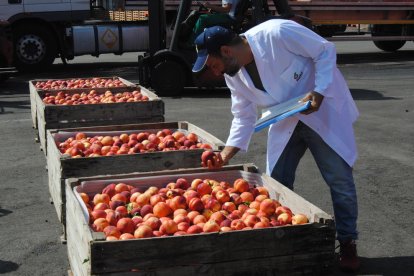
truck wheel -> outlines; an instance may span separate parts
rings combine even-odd
[[[151,75],[151,86],[159,96],[175,96],[180,94],[183,90],[186,83],[186,74],[182,65],[173,60],[165,59],[158,62],[153,68]]]
[[[397,36],[402,35],[402,31],[403,25],[373,25],[371,32],[372,37],[379,36]],[[406,41],[402,40],[395,40],[391,41],[373,41],[375,46],[380,49],[384,51],[390,52],[394,52],[398,50],[402,47],[403,47]]]
[[[15,53],[15,65],[19,70],[28,71],[32,71],[42,69],[51,65],[53,62],[57,54],[57,45],[50,30],[46,28],[42,29],[39,27],[33,27],[25,25],[26,26],[21,26],[15,29],[14,41]]]
[[[387,52],[394,52],[398,50],[403,47],[406,42],[407,41],[373,41],[375,46],[380,49]]]
[[[331,37],[337,33],[340,32],[344,32],[346,29],[346,25],[316,25],[315,28],[315,32],[324,37]],[[342,27],[345,26],[345,29]]]

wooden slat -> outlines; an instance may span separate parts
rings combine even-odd
[[[37,93],[36,89],[32,81],[29,81],[29,91],[30,99],[31,111],[32,125],[34,129],[37,129],[37,117],[36,112],[37,114],[36,102],[35,98]]]
[[[41,105],[40,107],[38,103],[37,106],[38,108],[37,113],[38,133],[40,145],[41,149],[45,155],[46,157],[47,155],[47,128],[46,123],[44,117],[44,112],[39,112],[39,108],[41,108]]]
[[[127,270],[135,268],[143,269],[167,267],[177,265],[202,265],[200,264],[248,260],[254,258],[267,258],[279,256],[316,253],[322,251],[326,252],[330,251],[333,256],[335,233],[334,229],[325,225],[315,224],[306,224],[308,225],[289,226],[222,233],[207,234],[199,235],[133,240],[127,243],[122,242],[93,242],[91,247],[92,261],[92,273],[100,273]]]
[[[90,266],[91,262],[90,257],[90,243],[93,239],[88,225],[83,216],[82,210],[78,202],[71,189],[70,181],[66,186],[67,202],[66,209],[67,207],[67,219],[68,223],[66,231],[67,235],[67,242],[69,262],[72,270],[76,276],[85,276],[90,275]]]
[[[61,129],[60,131],[71,132],[76,132],[80,131],[85,132],[99,132],[116,131],[139,130],[145,130],[160,129],[164,128],[169,129],[177,129],[179,126],[178,122],[155,122],[151,123],[133,124],[110,125],[95,126],[81,127],[77,127]],[[58,133],[58,130],[50,130],[54,133]]]
[[[332,267],[332,261],[327,261],[332,259],[332,252],[322,252],[315,254],[308,254],[288,256],[282,256],[267,258],[261,258],[241,261],[225,262],[195,266],[188,265],[184,266],[175,266],[166,268],[152,269],[130,272],[118,272],[105,274],[106,276],[115,275],[130,276],[128,275],[145,276],[165,276],[178,275],[183,276],[200,275],[229,276],[246,276],[248,275],[255,276],[302,275],[328,275]]]
[[[108,174],[107,175],[120,173],[139,172],[152,171],[167,170],[183,168],[191,168],[200,167],[202,150],[200,149],[195,149],[193,150],[182,150],[162,152],[155,152],[139,154],[106,156],[104,157],[82,158],[70,158],[61,160],[62,171],[61,178],[79,177]]]
[[[159,176],[164,175],[168,172],[164,171],[152,171],[150,172],[144,172],[136,173],[138,172],[124,174],[102,175],[96,175],[89,177],[83,177],[75,178],[77,183],[80,183],[84,181],[98,180],[121,179],[127,179],[144,177]],[[257,167],[251,163],[246,163],[248,164],[243,164],[227,165],[220,168],[220,171],[229,171],[240,170],[248,172],[257,173],[259,172]],[[168,173],[170,175],[180,175],[192,173],[199,173],[212,172],[207,168],[180,168],[182,169],[169,170]]]
[[[65,190],[61,187],[65,184],[61,177],[61,172],[60,153],[56,146],[50,146],[55,144],[52,136],[49,131],[47,137],[49,146],[48,149],[49,155],[47,159],[48,175],[48,180],[49,192],[56,210],[58,217],[59,221],[61,221],[63,225],[66,225],[65,220],[65,212],[64,208]]]
[[[69,123],[75,123],[81,128],[84,122],[96,122],[97,125],[101,125],[103,122],[107,124],[121,124],[123,120],[134,121],[138,122],[156,116],[164,116],[164,103],[160,100],[149,100],[151,101],[139,102],[130,102],[120,103],[102,104],[80,105],[47,105],[44,110],[44,118],[50,128],[61,128]]]

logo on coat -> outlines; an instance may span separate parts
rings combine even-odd
[[[295,71],[293,78],[294,76],[294,80],[299,81],[303,73],[303,72],[298,73],[296,72]]]

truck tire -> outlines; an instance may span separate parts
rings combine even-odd
[[[14,31],[15,66],[22,71],[31,71],[40,70],[46,68],[52,64],[57,54],[57,44],[52,33],[49,29],[43,27],[29,26],[25,24],[24,26],[18,26]]]
[[[373,41],[375,46],[380,49],[387,52],[394,52],[398,50],[404,46],[406,42],[406,41],[401,40],[403,41]]]
[[[378,36],[395,36],[402,35],[402,31],[403,25],[373,25],[372,27],[371,34],[373,37]],[[398,50],[402,47],[403,47],[406,42],[407,41],[401,40],[395,40],[391,41],[373,41],[375,46],[380,49],[387,52],[394,52]]]
[[[183,66],[176,61],[168,59],[158,61],[153,68],[151,74],[151,86],[155,91],[155,93],[161,96],[176,96],[181,94],[183,90],[186,83],[186,73]]]
[[[346,29],[346,25],[316,25],[315,27],[314,25],[315,32],[324,37],[331,37],[337,33],[341,33],[345,31]]]

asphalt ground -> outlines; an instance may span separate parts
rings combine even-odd
[[[339,68],[347,80],[361,115],[355,125],[355,131],[359,152],[359,158],[354,167],[354,175],[358,192],[359,214],[358,226],[360,234],[358,250],[362,260],[362,267],[356,275],[414,275],[414,122],[414,43],[410,42],[398,53],[383,53],[367,42],[337,42]],[[66,275],[69,267],[66,245],[60,242],[61,229],[54,207],[50,202],[47,181],[46,161],[36,142],[31,120],[28,81],[37,78],[61,78],[117,75],[133,82],[137,81],[135,62],[136,53],[120,56],[106,55],[98,60],[90,57],[79,57],[66,66],[57,62],[49,72],[19,75],[0,85],[0,274],[13,275]],[[182,96],[171,98],[165,97],[166,121],[187,120],[213,134],[220,139],[226,140],[231,120],[229,91],[223,89],[214,91],[187,89]],[[310,154],[306,153],[298,168],[295,192],[332,215],[331,201],[328,190]],[[253,136],[248,153],[235,156],[232,163],[255,163],[261,170],[265,169],[266,132],[261,132]],[[332,275],[342,275],[336,268]]]

